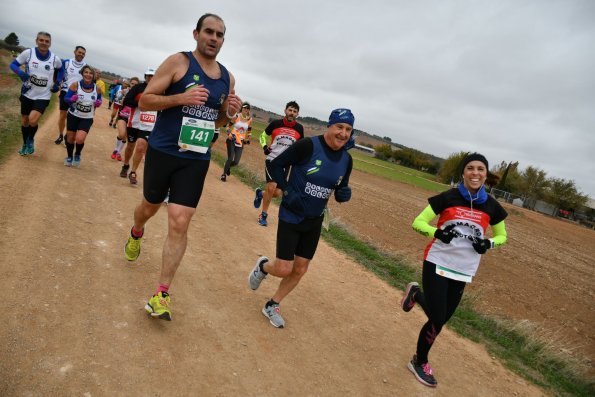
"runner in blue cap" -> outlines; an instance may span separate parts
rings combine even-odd
[[[291,146],[272,161],[269,168],[272,178],[283,192],[282,201],[279,213],[275,262],[270,262],[266,256],[259,257],[255,266],[249,275],[249,287],[255,291],[268,274],[282,278],[277,291],[261,310],[274,327],[282,328],[286,325],[280,313],[279,304],[298,284],[306,272],[317,248],[324,216],[324,210],[332,194],[339,203],[350,201],[351,189],[348,184],[352,166],[352,158],[344,148],[353,136],[354,117],[350,109],[336,109],[330,114],[327,131],[322,135],[300,140]],[[284,170],[291,166],[291,172],[288,180],[285,179]]]

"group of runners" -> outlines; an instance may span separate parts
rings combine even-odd
[[[57,146],[63,143],[66,149],[65,167],[80,166],[82,151],[94,120],[95,111],[102,105],[106,87],[99,70],[91,67],[85,62],[86,48],[80,45],[75,46],[73,58],[62,60],[50,51],[51,35],[46,32],[39,32],[36,38],[36,47],[27,49],[17,56],[10,66],[11,70],[19,76],[23,82],[20,99],[21,104],[23,145],[19,151],[19,155],[26,156],[35,153],[34,137],[38,128],[39,119],[49,104],[52,93],[59,92],[59,106],[58,135],[54,142]],[[124,163],[120,172],[121,177],[128,178],[131,184],[137,184],[137,171],[146,150],[148,137],[156,119],[156,112],[142,112],[138,110],[138,100],[155,72],[154,68],[148,68],[145,73],[145,81],[141,83],[137,76],[111,86],[109,96],[109,108],[113,107],[109,126],[117,129],[116,147],[111,157]],[[124,157],[120,154],[126,144]]]
[[[251,143],[251,106],[235,94],[235,77],[216,59],[224,41],[226,29],[223,20],[215,14],[204,14],[199,19],[193,34],[196,45],[195,50],[171,55],[155,70],[147,69],[144,82],[131,87],[116,110],[116,126],[128,116],[126,140],[131,149],[126,149],[121,174],[136,184],[136,169],[146,151],[143,181],[143,195],[134,211],[133,222],[124,250],[125,259],[132,261],[139,259],[146,224],[159,210],[167,196],[168,229],[163,248],[161,268],[155,288],[145,306],[146,311],[154,318],[172,321],[170,287],[186,250],[189,226],[201,197],[210,162],[211,150],[221,131],[225,131],[228,157],[220,179],[225,182],[233,167],[239,163],[244,145]],[[272,121],[259,137],[264,156],[266,187],[256,189],[253,203],[256,208],[262,207],[257,223],[266,227],[272,197],[282,197],[278,216],[275,260],[261,255],[248,273],[248,287],[256,291],[269,274],[281,279],[276,291],[260,310],[275,328],[286,327],[279,305],[296,287],[308,270],[317,248],[328,202],[332,196],[339,203],[349,202],[352,192],[349,184],[353,161],[348,151],[354,144],[354,114],[347,108],[334,109],[330,114],[325,133],[314,137],[304,137],[304,127],[297,121],[300,108],[296,101],[289,101],[283,119]],[[417,282],[408,283],[401,302],[402,309],[408,312],[418,303],[429,318],[420,331],[415,354],[407,366],[419,381],[433,388],[438,385],[428,361],[428,354],[443,326],[453,314],[462,297],[465,285],[475,276],[482,254],[506,242],[505,211],[485,190],[485,184],[493,184],[498,178],[489,172],[488,161],[482,154],[471,153],[461,162],[461,181],[457,187],[429,198],[429,204],[412,223],[414,230],[432,239],[424,253],[421,288]],[[21,99],[23,146],[19,152],[23,155],[33,153],[33,141],[39,117],[49,102],[50,90],[57,91],[60,78],[54,80],[54,71],[61,68],[63,62],[49,51],[51,36],[41,31],[37,37],[37,47],[21,53],[10,67],[24,81]],[[96,88],[93,69],[83,64],[84,48],[76,47],[74,60],[67,61],[66,76],[82,75],[63,82],[64,100],[68,105],[66,142],[68,153],[65,163],[80,163],[80,153],[91,124],[94,109],[100,106],[103,90]],[[119,134],[114,154],[121,154],[123,135]],[[491,225],[494,237],[487,239],[486,232]],[[437,227],[430,225],[437,216]],[[135,147],[139,156],[131,157]],[[57,143],[61,143],[61,128]],[[19,66],[26,64],[24,72]]]

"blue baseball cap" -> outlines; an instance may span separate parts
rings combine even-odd
[[[332,111],[329,117],[329,120],[327,126],[329,127],[334,124],[341,123],[345,123],[351,125],[353,128],[354,122],[354,116],[350,109],[343,108],[339,108]]]

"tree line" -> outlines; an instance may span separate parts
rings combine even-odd
[[[533,166],[529,166],[523,170],[519,170],[519,162],[502,162],[491,168],[490,172],[500,177],[499,181],[493,187],[530,200],[541,200],[549,203],[563,210],[575,212],[581,210],[585,205],[589,197],[578,190],[574,181],[553,177],[548,177],[546,171]],[[438,172],[437,177],[442,183],[450,183],[459,181],[461,171],[458,164],[469,153],[462,151],[450,155],[444,162]]]

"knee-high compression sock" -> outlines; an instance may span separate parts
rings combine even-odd
[[[21,126],[22,137],[23,139],[23,143],[27,143],[28,138],[29,134],[29,126]]]
[[[32,141],[33,140],[38,129],[38,125],[34,126],[30,126],[29,129],[29,137]]]
[[[84,145],[84,143],[76,143],[76,146],[75,155],[80,155],[83,149]]]
[[[67,155],[70,159],[71,158],[73,157],[74,147],[75,146],[74,143],[70,143],[66,142]]]

